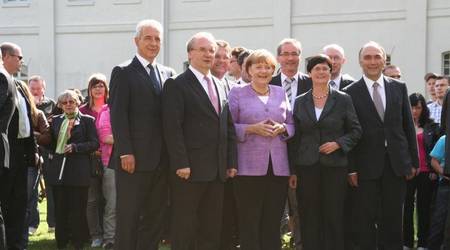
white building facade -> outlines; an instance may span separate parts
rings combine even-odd
[[[319,53],[323,46],[330,43],[340,44],[346,51],[347,62],[343,70],[358,79],[361,75],[357,54],[361,45],[370,40],[378,41],[386,50],[391,59],[391,63],[399,66],[411,92],[425,92],[423,76],[427,71],[449,75],[450,68],[450,0],[380,0],[376,1],[348,0],[341,1],[321,0],[110,0],[0,0],[0,42],[8,41],[16,43],[22,47],[28,75],[41,74],[47,81],[47,95],[53,97],[66,88],[86,89],[88,76],[99,71],[109,77],[112,67],[132,57],[135,52],[133,37],[136,23],[143,19],[156,19],[163,24],[165,31],[162,49],[158,61],[173,68],[180,73],[187,58],[185,42],[196,32],[209,30],[216,38],[227,40],[233,46],[240,45],[250,49],[265,48],[275,53],[278,42],[285,37],[292,37],[301,41],[303,46],[303,58]],[[302,63],[301,70],[306,66]]]

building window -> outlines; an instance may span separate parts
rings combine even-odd
[[[70,6],[90,6],[95,4],[95,1],[93,0],[67,0],[67,5]]]
[[[442,74],[447,76],[450,75],[450,51],[449,51],[442,53]]]

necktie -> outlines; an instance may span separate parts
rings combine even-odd
[[[217,94],[215,90],[215,89],[214,85],[209,77],[205,76],[204,79],[207,83],[208,92],[209,98],[216,112],[219,114],[220,108],[219,109],[219,104]]]
[[[291,102],[292,96],[292,85],[291,87],[293,80],[294,82],[295,78],[286,78],[285,81],[284,89],[289,101],[290,102]]]
[[[155,73],[154,68],[152,65],[153,64],[148,64],[148,66],[147,66],[150,70],[149,75],[151,79],[153,85],[158,94],[161,92],[161,87],[157,77]]]
[[[337,85],[332,79],[329,84],[330,84],[330,85],[333,89],[337,89]]]
[[[382,99],[378,91],[379,83],[375,82],[373,84],[373,101],[376,109],[382,121],[384,121],[384,109]]]

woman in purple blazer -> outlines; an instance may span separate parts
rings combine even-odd
[[[275,58],[267,50],[256,50],[247,58],[245,69],[252,78],[252,82],[247,86],[233,88],[229,95],[230,110],[234,121],[238,142],[238,171],[234,181],[234,186],[239,220],[240,242],[242,249],[266,249],[270,250],[281,249],[280,234],[280,223],[287,195],[288,181],[296,182],[296,176],[289,180],[291,173],[289,166],[286,140],[294,135],[294,128],[291,109],[284,90],[280,87],[269,84],[275,68]]]

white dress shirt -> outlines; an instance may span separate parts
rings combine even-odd
[[[209,98],[208,88],[208,84],[206,80],[204,79],[205,75],[200,72],[190,65],[189,68],[194,74],[197,79],[200,83],[203,88],[208,96]],[[214,86],[214,82],[212,78],[212,77],[210,70],[206,76],[207,77],[211,80],[211,82],[213,85]],[[219,98],[219,97],[216,91],[216,93],[217,97]],[[215,91],[217,90],[214,88],[214,92]]]
[[[31,133],[30,122],[28,116],[28,111],[26,101],[19,90],[17,88],[17,96],[18,101],[17,105],[19,122],[18,123],[18,134],[17,138],[25,138],[30,137]]]
[[[338,77],[334,78],[336,79],[331,79],[330,82],[332,81],[336,84],[335,85],[333,88],[337,90],[338,90],[340,89],[340,85],[342,77],[342,74],[339,74]]]

